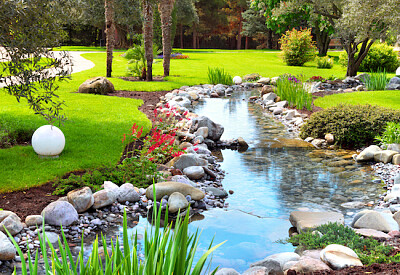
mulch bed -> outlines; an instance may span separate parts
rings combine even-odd
[[[15,213],[24,221],[27,215],[40,215],[42,210],[50,203],[57,200],[60,196],[51,195],[56,188],[52,186],[53,182],[49,182],[45,184],[37,187],[30,188],[27,190],[18,191],[0,194],[0,208],[2,209],[11,211]],[[168,91],[150,92],[139,92],[118,91],[108,96],[116,96],[129,98],[142,99],[144,103],[139,109],[142,112],[148,116],[150,120],[154,118],[154,114],[153,111],[156,105],[159,101],[159,97],[165,95]],[[65,178],[71,173],[67,173],[64,177]]]

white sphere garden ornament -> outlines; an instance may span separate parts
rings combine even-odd
[[[396,71],[396,76],[400,76],[400,67],[398,67]]]
[[[236,84],[241,84],[242,82],[242,78],[240,76],[236,76],[233,78],[233,82]]]
[[[34,150],[39,156],[50,157],[56,157],[63,151],[65,144],[65,139],[64,135],[60,129],[55,126],[49,125],[45,125],[38,128],[34,133],[32,137],[32,146]]]

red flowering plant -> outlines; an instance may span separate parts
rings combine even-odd
[[[178,130],[176,126],[179,121],[185,120],[189,120],[191,119],[187,118],[188,115],[188,111],[186,111],[182,114],[180,114],[176,108],[167,103],[164,105],[160,106],[153,111],[154,112],[153,127],[154,127],[161,130],[165,133],[172,133],[177,131]]]

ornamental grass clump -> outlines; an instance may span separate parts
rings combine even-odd
[[[303,66],[305,62],[311,61],[315,58],[316,54],[316,49],[315,44],[312,39],[311,29],[306,29],[298,30],[294,29],[290,31],[289,30],[284,34],[282,36],[279,41],[281,45],[282,55],[284,62],[289,66]]]
[[[376,91],[385,90],[386,86],[390,79],[387,76],[387,74],[385,70],[381,71],[380,71],[373,73],[370,74],[364,78],[365,80],[365,84],[368,91]]]
[[[317,57],[316,60],[317,64],[317,68],[326,69],[331,69],[333,66],[333,59],[332,59],[327,56],[323,56],[325,57]]]
[[[374,143],[375,137],[383,133],[387,121],[400,122],[400,111],[378,106],[366,105],[339,105],[312,114],[310,118],[301,128],[300,133],[300,137],[304,139],[308,137],[319,138],[324,138],[325,134],[329,133],[333,134],[337,145],[350,148],[359,148]]]
[[[381,143],[380,144],[386,147],[389,144],[397,143],[398,145],[400,142],[400,123],[391,122],[387,122],[385,128],[384,133],[383,131],[382,135],[377,135],[374,139]]]
[[[8,231],[7,233],[16,248],[21,260],[21,275],[32,275],[43,274],[39,267],[39,260],[43,259],[45,274],[100,275],[104,274],[133,275],[171,275],[175,274],[188,275],[215,274],[217,269],[208,273],[209,266],[205,268],[208,257],[224,243],[212,246],[212,240],[209,247],[196,263],[194,259],[199,242],[200,235],[197,231],[193,234],[188,231],[189,217],[189,210],[183,219],[179,214],[172,229],[172,223],[168,223],[168,208],[165,214],[165,227],[161,230],[161,207],[157,209],[157,204],[154,204],[153,215],[154,227],[146,228],[144,240],[144,256],[139,256],[138,232],[133,236],[128,236],[127,215],[124,210],[122,239],[112,239],[108,245],[106,239],[101,233],[101,241],[97,236],[92,246],[92,250],[88,258],[84,257],[84,238],[82,234],[80,253],[77,258],[73,257],[65,236],[63,228],[61,226],[61,239],[58,240],[59,250],[56,250],[46,237],[44,221],[42,229],[43,234],[38,235],[40,245],[41,257],[38,250],[34,253],[34,258],[29,248],[28,248],[26,261],[23,253],[14,239]],[[104,257],[100,257],[100,248],[101,244],[104,252]],[[113,253],[108,253],[110,248]],[[15,269],[13,275],[17,274]]]
[[[281,75],[277,81],[276,86],[275,92],[282,100],[286,100],[290,106],[294,107],[300,110],[305,108],[308,110],[312,110],[312,94],[307,91],[303,86],[303,85],[299,79],[289,74],[284,74],[286,75]]]
[[[215,85],[215,84],[232,85],[233,83],[232,76],[225,71],[224,68],[217,68],[219,67],[212,68],[208,67],[208,82]]]

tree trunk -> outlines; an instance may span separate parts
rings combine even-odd
[[[171,16],[175,0],[160,0],[158,7],[159,9],[161,20],[162,35],[163,53],[163,60],[164,76],[169,76],[170,66],[170,61],[172,49],[171,38],[172,15]]]
[[[111,78],[112,68],[113,51],[115,40],[115,34],[114,13],[114,0],[105,0],[105,11],[106,31],[105,29],[106,35],[106,45],[107,51],[106,72],[106,76]]]
[[[197,33],[196,24],[193,24],[193,49],[194,49],[198,48],[196,47],[197,45]]]
[[[182,49],[184,48],[183,35],[183,24],[180,24],[180,48]]]
[[[330,40],[331,40],[330,37],[329,33],[326,31],[321,31],[318,25],[317,24],[313,24],[315,25],[314,29],[315,33],[317,47],[319,52],[319,56],[326,56],[328,51]]]
[[[152,81],[152,74],[153,52],[153,4],[151,0],[143,0],[143,18],[144,16],[143,22],[144,26],[143,27],[143,32],[145,52],[145,56],[147,65],[146,78],[147,81]]]
[[[353,41],[346,42],[342,39],[342,43],[348,55],[348,62],[346,76],[352,77],[357,75],[357,73],[361,63],[364,59],[375,40],[373,40],[365,39],[361,44],[361,47],[359,51],[357,46],[361,43],[357,43],[353,40]],[[356,59],[355,55],[358,51],[358,55]]]
[[[241,48],[241,44],[242,36],[241,31],[242,33],[242,25],[243,21],[242,14],[242,8],[240,8],[239,13],[239,26],[237,40],[237,50],[240,50]]]
[[[248,47],[248,36],[246,36],[245,39],[245,48],[247,51]]]

